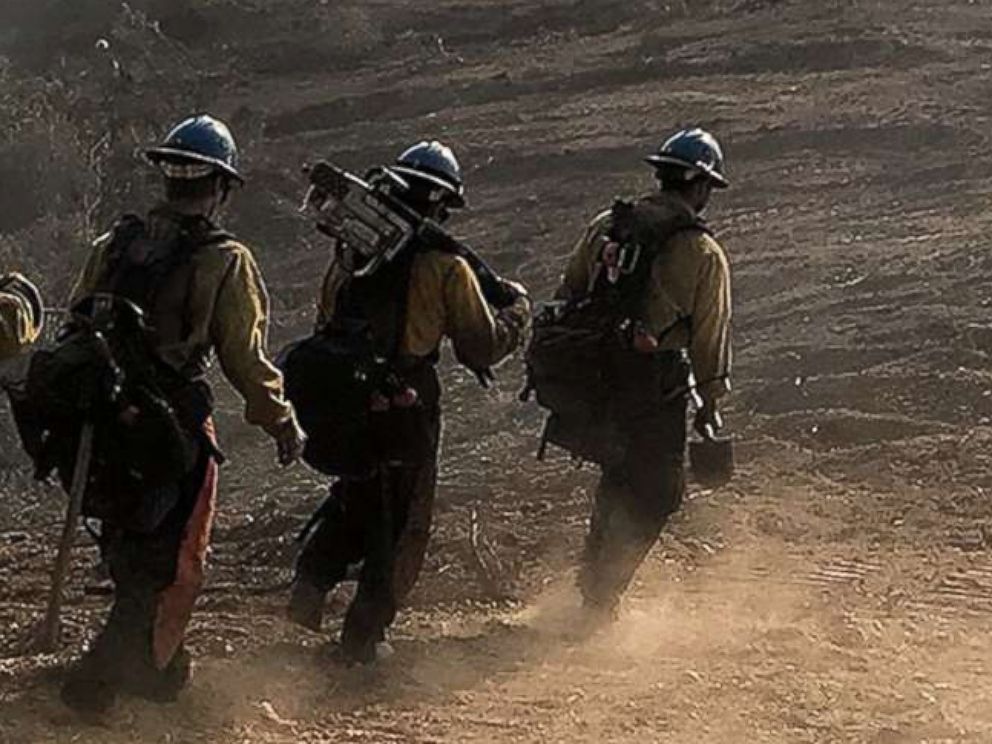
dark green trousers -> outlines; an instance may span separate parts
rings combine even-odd
[[[440,391],[433,368],[428,368],[416,387],[427,411],[426,451],[430,454],[420,462],[396,466],[382,466],[372,478],[340,480],[332,485],[330,495],[307,538],[297,562],[295,580],[326,592],[345,579],[350,565],[362,562],[357,592],[346,614],[341,636],[342,650],[349,659],[362,662],[374,659],[376,641],[380,641],[395,618],[398,608],[415,584],[424,560],[429,538],[436,487],[437,453],[440,437]]]
[[[603,467],[579,574],[579,587],[588,606],[611,610],[616,607],[638,568],[658,538],[669,517],[681,507],[685,490],[686,400],[680,399],[666,404],[660,414],[630,427],[624,456],[619,464]]]

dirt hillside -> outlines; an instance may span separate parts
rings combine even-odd
[[[540,414],[516,402],[520,365],[506,364],[495,392],[478,391],[470,375],[445,362],[447,416],[438,518],[427,568],[394,636],[397,657],[371,670],[344,670],[324,658],[325,638],[293,630],[280,619],[298,531],[322,496],[323,480],[303,468],[279,472],[265,438],[241,425],[239,401],[222,385],[220,423],[227,454],[210,581],[190,638],[201,665],[191,693],[164,708],[129,701],[103,726],[85,726],[57,703],[58,668],[95,629],[108,601],[94,548],[81,532],[64,655],[23,656],[18,645],[42,606],[62,503],[59,492],[30,482],[5,424],[0,441],[0,742],[259,742],[486,742],[915,743],[992,741],[992,536],[988,524],[992,434],[990,194],[992,187],[989,3],[843,0],[543,0],[441,0],[433,3],[236,0],[9,2],[0,11],[0,116],[0,261],[38,274],[56,305],[93,236],[119,211],[145,203],[153,183],[132,152],[188,111],[207,108],[232,122],[243,144],[249,184],[232,209],[231,224],[252,244],[266,273],[275,305],[274,347],[306,330],[327,247],[297,215],[303,162],[325,156],[355,168],[386,160],[412,141],[437,136],[456,148],[468,173],[470,208],[453,226],[501,269],[546,297],[583,224],[614,197],[651,186],[639,157],[675,127],[699,123],[715,131],[726,145],[734,188],[717,196],[709,218],[731,255],[735,282],[736,387],[727,418],[739,441],[740,477],[718,492],[693,488],[688,502],[646,564],[615,628],[583,642],[574,640],[571,573],[584,529],[595,474],[561,459],[533,460]],[[502,587],[490,586],[476,567],[468,536],[473,518],[502,568]]]

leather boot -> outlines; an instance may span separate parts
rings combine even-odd
[[[298,579],[293,584],[286,615],[288,620],[311,631],[319,633],[322,628],[326,592],[303,580]]]
[[[171,703],[177,700],[181,691],[187,687],[192,676],[192,659],[188,651],[181,647],[176,653],[168,665],[163,670],[151,669],[144,669],[133,678],[126,681],[125,691],[143,699],[158,703]]]
[[[69,669],[60,690],[60,698],[66,706],[81,714],[100,715],[107,713],[115,704],[119,694],[119,682],[104,673],[96,659],[85,656]]]

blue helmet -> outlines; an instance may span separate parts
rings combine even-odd
[[[657,152],[645,158],[646,162],[654,166],[671,165],[684,167],[688,171],[695,171],[709,178],[717,188],[728,188],[729,183],[724,173],[725,165],[722,148],[714,136],[701,128],[694,128],[679,131],[663,143]]]
[[[159,166],[167,176],[178,178],[199,178],[218,171],[240,182],[245,181],[238,170],[238,148],[227,124],[209,115],[203,114],[185,119],[171,130],[161,145],[146,149],[145,156],[151,162]]]
[[[448,204],[453,207],[461,207],[465,205],[462,170],[452,150],[438,141],[423,141],[405,150],[398,158],[395,165],[390,167],[391,171],[403,177],[410,177],[427,182],[444,190],[448,199]]]

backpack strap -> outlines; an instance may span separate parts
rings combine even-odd
[[[184,271],[186,275],[183,279],[184,294],[181,306],[180,338],[186,339],[192,332],[192,323],[189,312],[190,303],[194,284],[194,275],[192,259],[196,252],[229,240],[234,240],[235,236],[231,233],[217,228],[208,223],[208,228],[202,232],[188,236],[189,243],[179,253],[176,264],[172,267],[174,272]]]
[[[177,280],[183,287],[182,309],[177,334],[182,339],[190,333],[190,324],[187,311],[193,280],[192,257],[200,248],[234,238],[230,233],[217,229],[204,217],[176,217],[180,227],[173,241],[156,241],[149,235],[147,223],[138,215],[126,214],[115,224],[106,254],[103,272],[97,282],[97,290],[126,298],[140,307],[150,319],[154,318],[160,294],[168,281],[182,272],[189,274]],[[140,258],[132,254],[138,241],[146,241],[148,254]]]
[[[379,356],[394,362],[398,359],[408,315],[408,295],[413,261],[417,252],[408,249],[368,276],[347,278],[336,296],[334,316],[326,329],[330,332],[340,331],[351,332],[357,326],[363,326],[370,337],[374,351]]]
[[[112,229],[109,245],[106,250],[103,270],[96,283],[97,291],[113,293],[126,256],[128,247],[136,240],[145,234],[146,228],[144,220],[136,214],[125,214],[117,222]]]
[[[691,220],[675,221],[667,229],[652,231],[650,238],[636,244],[636,254],[632,265],[614,281],[610,281],[607,275],[603,252],[607,246],[604,242],[591,275],[588,295],[602,297],[618,321],[629,318],[634,319],[640,315],[655,261],[667,248],[674,237],[686,231],[699,231],[712,236],[711,231],[701,218],[694,216]]]

